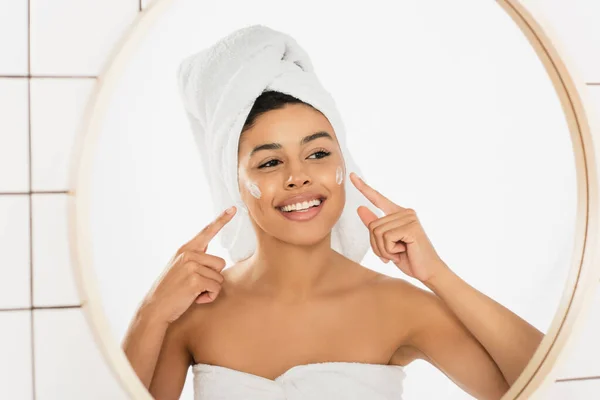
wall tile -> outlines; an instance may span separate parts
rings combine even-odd
[[[33,75],[76,75],[95,76],[99,75],[113,49],[139,13],[139,0],[54,0],[50,1],[38,0],[31,0],[31,71]]]
[[[29,195],[0,195],[0,309],[17,308],[31,307],[30,274],[30,240]]]
[[[578,381],[556,382],[538,399],[540,400],[591,400],[600,398],[600,379],[594,380],[582,380]]]
[[[28,103],[28,83],[26,78],[0,78],[0,192],[27,192],[29,188],[29,126]]]
[[[74,277],[69,245],[67,213],[68,209],[68,194],[33,194],[32,199],[33,233],[32,238],[33,262],[33,287],[34,293],[33,300],[35,306],[46,306],[79,305],[81,302],[78,294]]]
[[[540,22],[546,21],[544,27],[555,33],[553,36],[564,53],[575,63],[583,78],[587,82],[600,82],[600,2],[587,0],[521,0],[535,15],[539,15]]]
[[[34,311],[34,340],[36,389],[36,400],[74,399],[99,400],[111,399],[116,400],[128,398],[113,374],[106,364],[104,358],[97,347],[81,308],[73,309],[47,309]]]
[[[576,331],[574,339],[574,343],[570,343],[567,352],[562,359],[557,367],[557,379],[580,377],[600,376],[600,284],[598,284],[591,307],[580,330]]]
[[[587,85],[586,87],[590,102],[591,102],[591,107],[590,112],[594,114],[595,120],[597,124],[597,128],[600,129],[600,85]],[[600,53],[600,48],[599,51]]]
[[[2,49],[2,56],[0,59],[0,75],[19,75],[26,76],[28,72],[28,0],[0,0],[0,49]]]
[[[0,399],[11,399],[28,400],[33,398],[32,369],[31,330],[31,311],[2,311],[0,314],[0,329],[2,332],[2,340],[0,340]]]
[[[75,139],[80,130],[84,110],[96,83],[96,79],[82,79],[64,78],[60,79],[31,79],[31,127],[32,191],[55,191],[68,189],[68,181],[73,154]]]

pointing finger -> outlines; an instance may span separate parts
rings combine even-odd
[[[386,215],[403,209],[403,208],[393,202],[374,189],[361,179],[356,173],[352,172],[350,175],[351,180],[357,189],[372,203],[378,208],[382,210]]]
[[[206,252],[209,243],[216,235],[234,216],[237,208],[233,206],[223,212],[214,220],[210,223],[191,240],[183,247],[189,247],[203,251],[201,252]]]
[[[361,206],[357,208],[357,212],[361,220],[365,225],[368,229],[371,222],[372,222],[378,219],[377,215],[375,214],[365,206]],[[373,234],[372,235],[370,231],[370,240],[373,251],[381,260],[382,262],[387,263],[389,260],[386,258],[382,257],[381,252],[376,241],[376,239]]]

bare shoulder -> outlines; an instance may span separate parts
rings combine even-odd
[[[192,363],[195,362],[193,355],[197,346],[203,339],[203,335],[207,330],[208,327],[217,322],[221,316],[230,314],[235,308],[235,303],[240,301],[238,298],[234,276],[231,269],[226,269],[221,272],[225,279],[221,286],[221,289],[216,299],[211,302],[202,304],[192,303],[179,319],[173,323],[173,331],[178,333],[177,335],[186,349],[192,356]]]
[[[193,304],[175,321],[171,323],[166,333],[165,340],[177,342],[177,346],[187,353],[189,357],[189,362],[192,366],[194,362],[193,355],[193,338],[199,330],[208,320],[211,314],[211,307],[207,306],[212,303],[202,304],[191,303]]]
[[[412,334],[416,333],[421,327],[420,323],[426,320],[445,306],[442,300],[436,295],[430,291],[422,288],[404,279],[382,274],[382,276],[375,280],[376,288],[382,294],[382,300],[393,310],[402,312],[406,325],[410,327]]]
[[[381,301],[394,308],[408,308],[412,307],[414,301],[419,299],[419,297],[423,296],[425,291],[416,286],[404,279],[395,277],[375,271],[369,270],[365,275],[365,282],[370,289],[374,292],[373,294],[379,297]],[[366,270],[368,268],[360,266]]]
[[[382,308],[387,316],[386,328],[395,333],[398,340],[397,349],[390,360],[390,364],[405,366],[416,359],[429,360],[427,356],[415,343],[415,338],[425,332],[431,324],[431,319],[438,319],[441,312],[445,307],[442,301],[433,292],[423,289],[404,279],[390,276],[385,274],[378,274],[371,282],[370,287],[373,295],[377,300],[378,306]]]

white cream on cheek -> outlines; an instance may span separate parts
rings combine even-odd
[[[261,192],[257,184],[251,181],[247,180],[246,179],[245,185],[251,195],[258,199],[262,198],[261,197]]]
[[[339,185],[341,185],[343,181],[344,177],[344,175],[343,170],[341,166],[338,166],[336,170],[336,183]]]
[[[251,195],[257,199],[260,199],[262,195],[261,191],[256,183],[250,179],[245,171],[240,170],[239,172],[240,180],[245,188],[249,191]]]

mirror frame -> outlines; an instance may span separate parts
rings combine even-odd
[[[536,52],[550,78],[557,93],[568,124],[575,157],[578,195],[574,248],[568,277],[558,309],[546,334],[527,366],[502,399],[526,399],[540,393],[554,382],[558,361],[564,358],[565,352],[589,311],[594,291],[600,278],[600,263],[594,261],[594,250],[600,248],[598,204],[599,193],[597,157],[599,153],[600,134],[598,122],[593,120],[592,107],[582,75],[557,47],[558,41],[540,16],[535,16],[518,0],[496,0],[521,30]],[[173,0],[154,0],[140,13],[109,56],[87,105],[75,141],[75,149],[69,172],[68,211],[69,240],[73,269],[83,312],[97,346],[116,379],[132,399],[149,400],[153,399],[135,373],[116,339],[112,334],[103,308],[92,265],[90,222],[90,179],[94,152],[104,117],[121,73],[153,24],[173,2]]]

